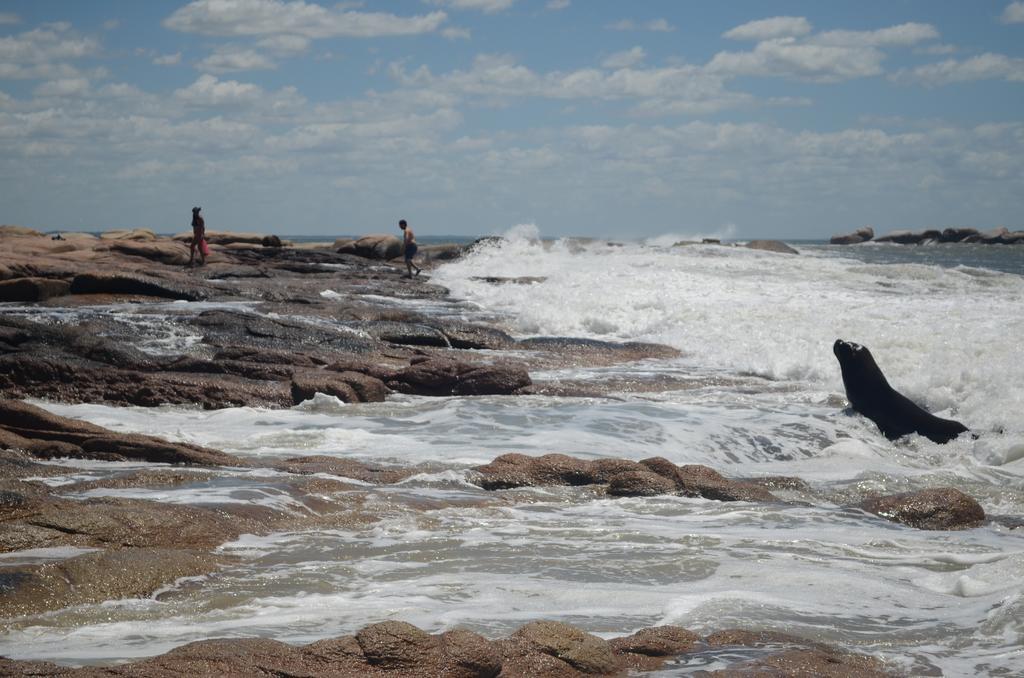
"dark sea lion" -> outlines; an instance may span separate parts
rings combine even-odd
[[[967,427],[956,421],[936,417],[923,409],[891,387],[867,348],[855,343],[838,340],[833,344],[833,351],[840,364],[847,397],[853,409],[873,421],[888,439],[893,440],[911,433],[917,433],[939,444],[943,444],[968,431]]]

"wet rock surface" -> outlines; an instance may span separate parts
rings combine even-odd
[[[410,624],[393,620],[366,626],[353,635],[322,640],[306,645],[292,645],[265,638],[221,639],[189,643],[157,657],[118,666],[70,668],[44,662],[23,662],[0,658],[0,671],[9,676],[73,676],[80,678],[99,676],[336,676],[340,678],[444,676],[454,678],[567,678],[588,676],[617,677],[661,669],[668,660],[684,668],[689,653],[714,648],[765,648],[758,659],[736,662],[724,669],[700,675],[729,676],[809,676],[875,678],[898,675],[876,659],[778,633],[768,645],[757,632],[730,632],[728,642],[711,641],[678,626],[647,627],[630,636],[605,640],[566,623],[539,620],[523,626],[504,639],[491,640],[463,628],[432,635]]]
[[[859,504],[859,508],[889,520],[919,529],[930,530],[955,530],[972,528],[981,525],[986,519],[985,512],[977,501],[956,488],[942,487],[867,499]]]
[[[22,451],[41,458],[68,457],[114,461],[133,460],[159,463],[208,465],[247,465],[243,461],[219,451],[188,444],[168,442],[160,439],[138,434],[119,434],[102,427],[57,416],[31,404],[13,400],[0,400],[0,447]]]
[[[529,378],[529,369],[573,365],[607,365],[679,354],[671,348],[650,344],[626,344],[554,337],[516,341],[502,329],[380,304],[380,298],[415,300],[444,299],[447,291],[430,283],[428,274],[404,281],[400,265],[388,261],[396,237],[369,237],[361,254],[267,245],[241,234],[224,234],[224,244],[216,244],[206,266],[191,268],[181,264],[187,245],[140,231],[114,234],[104,239],[69,238],[60,242],[30,234],[0,236],[9,247],[1,259],[2,283],[12,299],[85,309],[115,303],[158,304],[142,328],[110,313],[96,313],[79,325],[44,322],[31,313],[0,314],[0,397],[128,405],[193,404],[209,409],[238,406],[287,407],[309,398],[318,386],[346,402],[378,402],[390,390],[417,395],[446,396],[514,394],[544,387]],[[145,326],[157,326],[160,332],[196,338],[186,352],[156,351],[138,343]],[[347,363],[347,369],[386,383],[386,387],[346,375],[341,386],[335,376],[315,374],[325,366]],[[230,305],[194,314],[167,302],[201,300]],[[515,352],[516,358],[498,358],[478,354],[479,350]]]
[[[474,481],[486,490],[494,490],[551,485],[565,485],[572,486],[606,484],[608,494],[614,496],[655,496],[663,493],[725,501],[779,502],[773,494],[760,485],[726,478],[709,467],[698,465],[678,466],[663,458],[652,458],[635,462],[627,460],[606,459],[590,461],[559,454],[550,454],[537,457],[513,453],[497,457],[490,463],[476,468]]]

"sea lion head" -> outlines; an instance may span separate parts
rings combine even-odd
[[[856,408],[861,397],[880,387],[889,388],[888,383],[869,350],[860,344],[837,339],[833,346],[833,351],[840,364],[844,385],[847,392],[847,396],[851,403]]]

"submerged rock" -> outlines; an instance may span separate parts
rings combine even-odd
[[[89,603],[147,596],[157,589],[182,577],[206,574],[218,567],[218,559],[209,554],[184,550],[156,548],[136,548],[130,549],[90,553],[58,562],[35,566],[19,566],[0,570],[0,616],[8,618]]]
[[[585,460],[561,454],[549,454],[536,457],[514,453],[498,456],[491,463],[475,468],[477,483],[486,490],[494,490],[551,485],[579,486],[608,483],[607,492],[613,496],[655,496],[661,494],[674,494],[724,501],[753,501],[774,502],[779,500],[765,488],[752,483],[728,479],[706,466],[696,465],[678,466],[663,458],[650,458],[638,462],[622,459]]]
[[[931,530],[956,530],[977,527],[985,520],[985,512],[977,501],[956,488],[942,487],[867,499],[859,504],[859,508],[889,520],[920,529]]]

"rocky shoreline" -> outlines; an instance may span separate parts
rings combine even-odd
[[[867,226],[850,233],[832,236],[829,244],[840,245],[850,245],[868,242],[922,245],[955,243],[991,245],[1024,245],[1024,230],[1011,231],[1005,227],[999,227],[983,231],[969,227],[949,227],[942,229],[927,229],[919,231],[899,230],[877,237],[876,238],[873,227]]]
[[[423,247],[425,275],[405,280],[389,235],[330,245],[298,248],[271,237],[212,235],[208,265],[187,269],[188,250],[181,241],[141,231],[53,239],[24,229],[0,228],[0,301],[13,302],[0,310],[0,553],[49,548],[72,548],[74,556],[40,565],[0,566],[0,621],[92,602],[147,596],[178,579],[214,572],[229,560],[216,547],[241,535],[371,524],[380,519],[368,503],[365,484],[384,487],[431,468],[369,465],[337,457],[311,456],[252,461],[217,450],[116,431],[52,414],[24,399],[150,407],[167,404],[215,409],[229,407],[288,408],[323,393],[349,403],[381,403],[394,393],[430,396],[602,395],[686,388],[685,381],[591,383],[535,379],[534,372],[571,366],[611,365],[678,355],[674,348],[649,344],[599,342],[568,337],[516,339],[498,326],[421,313],[416,306],[446,298],[448,291],[429,282],[430,268],[461,254],[462,246]],[[397,620],[373,624],[355,634],[298,647],[267,639],[203,641],[134,664],[74,669],[41,662],[0,660],[4,675],[299,675],[604,676],[651,670],[689,654],[729,665],[708,675],[894,675],[880,660],[778,633],[727,630],[703,636],[675,627],[657,627],[607,641],[565,624],[538,620],[497,641],[458,629],[434,636]],[[977,502],[953,487],[889,496],[833,496],[796,478],[727,478],[705,465],[678,466],[664,459],[588,461],[554,453],[535,457],[508,453],[483,466],[458,470],[485,492],[476,501],[498,505],[530,500],[523,489],[556,486],[580,488],[579,502],[591,497],[676,495],[726,501],[829,505],[866,512],[917,529],[968,529],[989,520]],[[151,488],[198,486],[255,468],[280,472],[276,487],[293,501],[289,512],[246,503],[183,505],[150,500],[81,496],[98,487]],[[111,311],[125,304],[149,308],[162,333],[195,338],[187,353],[139,348],[150,330]],[[160,463],[151,469],[113,473],[103,480],[48,485],[43,479],[64,473],[72,461]],[[52,322],[46,309],[80,310],[78,324]],[[205,302],[198,312],[168,301]],[[735,648],[757,648],[734,663]]]

